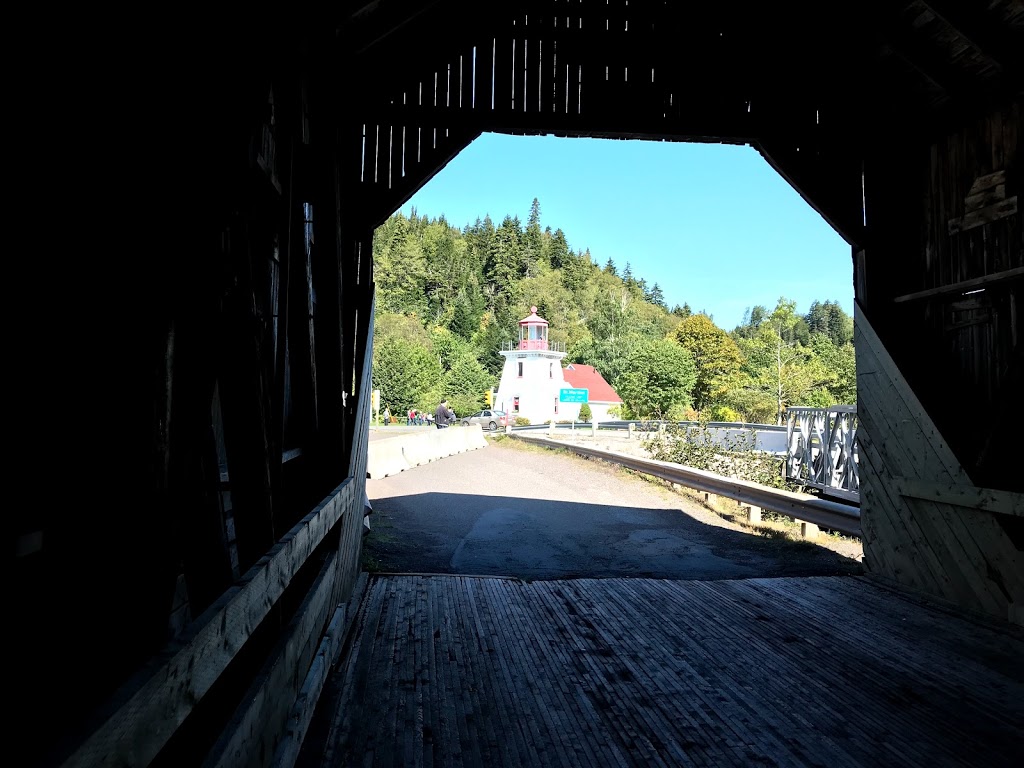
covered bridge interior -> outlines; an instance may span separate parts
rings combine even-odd
[[[877,579],[998,621],[1024,624],[1024,523],[1014,410],[1024,389],[1021,292],[1024,276],[1019,142],[1024,81],[1024,8],[1018,0],[908,0],[859,3],[689,3],[648,0],[542,0],[494,2],[376,0],[312,8],[278,5],[214,19],[182,13],[129,36],[94,16],[68,37],[76,58],[59,90],[29,80],[38,149],[32,174],[49,178],[46,199],[69,243],[40,264],[53,298],[25,356],[25,435],[28,500],[7,517],[12,546],[8,625],[14,627],[14,738],[26,765],[268,765],[286,762],[337,648],[337,629],[357,577],[364,512],[373,304],[372,231],[481,133],[751,144],[850,244],[854,267],[865,570]],[[65,194],[54,197],[54,178],[66,179]]]

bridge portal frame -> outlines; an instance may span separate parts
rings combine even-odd
[[[207,21],[183,14],[124,38],[100,17],[37,41],[41,51],[59,43],[75,62],[58,87],[27,76],[26,144],[22,198],[51,201],[60,242],[46,238],[25,284],[43,286],[47,322],[15,335],[14,352],[23,363],[17,424],[26,450],[17,476],[38,502],[20,505],[11,521],[16,731],[44,746],[34,762],[73,765],[271,765],[318,692],[306,685],[323,638],[356,582],[362,525],[373,304],[373,229],[481,133],[751,144],[849,242],[854,266],[865,566],[873,576],[971,610],[1020,624],[1024,594],[1019,474],[1009,471],[1009,436],[995,422],[980,439],[949,413],[947,375],[960,402],[994,412],[1021,388],[1021,271],[1024,266],[1020,217],[1021,11],[1012,1],[911,0],[846,7],[818,3],[701,5],[669,2],[554,0],[481,4],[450,0],[399,3],[380,0],[337,11],[275,8]],[[58,683],[67,694],[60,723],[47,714]]]

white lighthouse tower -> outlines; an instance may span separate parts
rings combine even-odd
[[[504,342],[500,353],[506,358],[499,385],[495,407],[505,410],[511,418],[524,417],[534,424],[544,423],[552,419],[557,421],[575,418],[580,406],[559,402],[560,389],[567,387],[563,374],[561,362],[565,355],[564,343],[548,341],[548,322],[537,315],[537,307],[533,305],[529,316],[519,321],[519,342]]]

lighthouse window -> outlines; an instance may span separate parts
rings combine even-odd
[[[521,377],[523,376],[523,363],[519,361],[518,366],[518,376]]]
[[[553,363],[549,363],[549,378],[553,378]]]

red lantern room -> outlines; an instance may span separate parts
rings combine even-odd
[[[537,306],[531,306],[531,314],[525,318],[519,321],[519,337],[518,350],[548,350],[548,322],[537,315]]]

